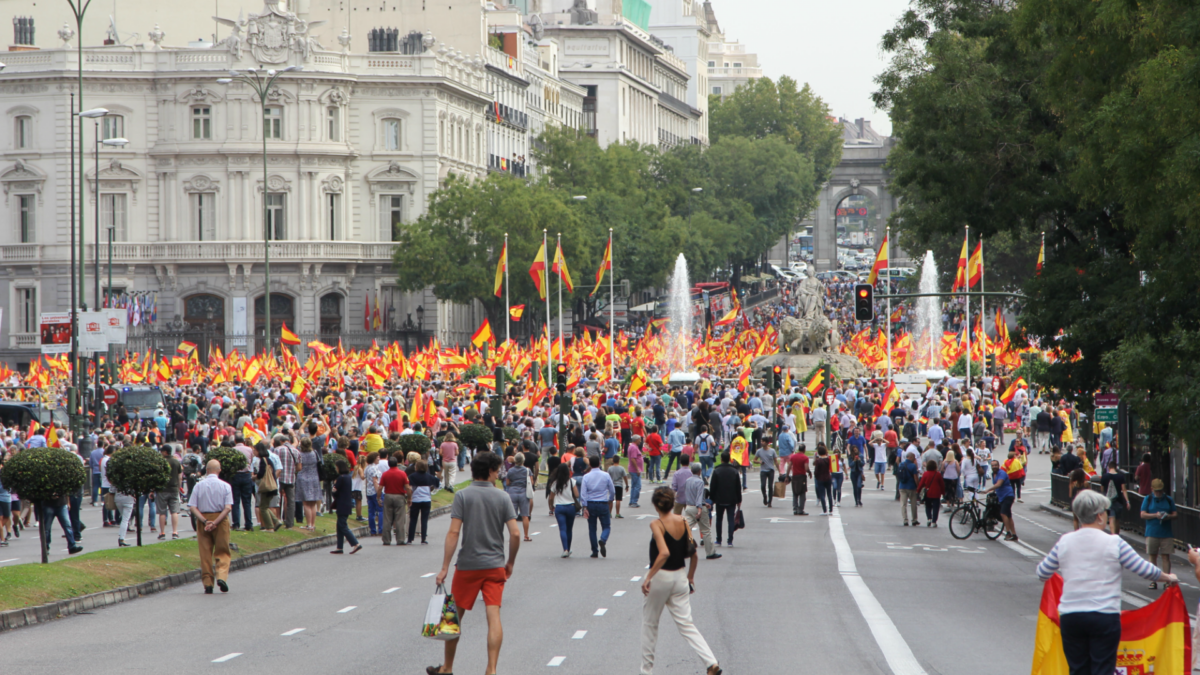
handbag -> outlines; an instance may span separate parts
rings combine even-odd
[[[457,608],[452,595],[446,592],[444,585],[439,584],[429,602],[422,629],[422,636],[437,640],[446,640],[457,639],[461,634],[461,628]]]
[[[270,464],[268,459],[261,460],[268,463],[263,476],[258,482],[258,489],[260,493],[272,493],[278,491],[278,484],[275,475],[274,467]]]
[[[926,500],[927,488],[921,488],[917,496],[918,500],[922,501]]]
[[[736,511],[734,529],[739,530],[746,528],[744,516],[740,508]]]
[[[687,556],[690,558],[696,555],[697,551],[697,545],[691,533],[691,529],[689,526],[686,531],[687,531],[688,540],[687,551]]]
[[[105,509],[111,511],[116,510],[115,496],[113,492],[109,492],[104,495],[103,505]]]
[[[788,483],[783,480],[779,480],[781,481],[776,482],[774,488],[774,497],[780,499],[786,498],[787,488]]]

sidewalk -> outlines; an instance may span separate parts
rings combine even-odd
[[[1120,536],[1124,539],[1138,552],[1144,555],[1146,548],[1145,537],[1132,531],[1122,530]],[[1042,511],[1073,522],[1073,515],[1070,511],[1048,503],[1038,504],[1038,508]],[[1173,551],[1172,559],[1177,563],[1181,563],[1190,569],[1190,564],[1187,559],[1186,551],[1175,547]]]

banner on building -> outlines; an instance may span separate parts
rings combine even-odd
[[[108,344],[113,345],[125,345],[127,342],[127,310],[120,308],[108,308],[101,311],[105,317],[105,331]]]
[[[79,312],[79,349],[86,354],[92,354],[108,351],[107,328],[107,317],[103,311]]]
[[[45,312],[40,314],[40,342],[42,354],[53,355],[71,353],[71,312]]]

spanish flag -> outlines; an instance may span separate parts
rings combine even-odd
[[[629,394],[636,394],[646,389],[649,382],[648,378],[639,367],[633,375],[630,381],[629,390]]]
[[[244,438],[251,447],[264,440],[264,436],[256,429],[247,422],[243,424],[242,433]]]
[[[968,262],[968,288],[972,288],[981,280],[983,273],[982,246],[982,239],[977,245]]]
[[[494,335],[491,329],[489,320],[486,317],[483,322],[471,338],[472,344],[477,348],[482,348],[484,344],[495,345],[495,340]]]
[[[524,304],[514,306],[509,309],[509,313],[512,320],[517,321],[521,319],[525,306]]]
[[[740,374],[737,385],[737,390],[745,392],[749,387],[750,374],[751,370],[750,367],[747,365]]]
[[[1023,378],[1019,378],[1008,386],[999,399],[1005,404],[1011,402],[1019,388],[1028,386],[1026,382]]]
[[[736,320],[739,309],[736,305],[732,310],[714,324],[717,326],[723,326],[731,324]]]
[[[901,397],[900,392],[896,387],[894,382],[889,382],[888,386],[884,391],[882,409],[886,411],[891,409],[894,404],[899,403]]]
[[[903,306],[899,304],[895,309],[891,315],[889,320],[893,323],[898,323],[902,321],[903,315]]]
[[[573,293],[574,288],[561,246],[561,241],[556,246],[556,251],[552,267],[552,272],[558,275],[569,293]]]
[[[507,241],[503,247],[499,258],[495,276],[494,289],[494,293],[495,297],[501,297],[504,275],[507,270]]]
[[[967,288],[968,276],[967,271],[968,255],[967,240],[964,236],[964,240],[958,261],[956,275],[954,283],[952,287],[951,292]]]
[[[189,355],[193,353],[196,350],[197,346],[195,343],[185,340],[180,343],[177,347],[177,352]]]
[[[816,395],[824,386],[824,369],[818,369],[806,386],[807,391],[812,395]]]
[[[281,327],[281,342],[286,345],[299,345],[301,341],[299,337],[287,328],[285,321]]]
[[[1183,596],[1178,586],[1170,586],[1155,602],[1140,608],[1121,612],[1121,640],[1118,648],[1116,665],[1119,672],[1144,674],[1149,672],[1184,674],[1191,672],[1191,637],[1190,620]],[[1069,670],[1063,651],[1058,607],[1063,585],[1062,577],[1056,574],[1045,583],[1038,615],[1031,675],[1067,675]]]
[[[612,267],[612,239],[611,234],[607,244],[602,260],[596,275],[596,284],[595,288],[590,295],[594,295],[599,290],[601,282],[604,276],[605,271],[611,271]]]
[[[867,283],[873,286],[876,284],[880,272],[888,267],[889,261],[888,240],[886,235],[881,244],[867,281]]]
[[[546,265],[545,248],[544,244],[539,247],[529,273],[539,294],[539,299],[545,300],[547,283],[546,276]]]
[[[1045,255],[1044,235],[1043,235],[1040,246],[1038,256],[1035,267],[1036,275],[1040,275],[1040,273],[1044,265]]]

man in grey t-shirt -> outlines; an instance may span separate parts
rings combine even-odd
[[[487,672],[495,673],[502,640],[500,609],[504,585],[512,573],[521,538],[514,507],[507,493],[495,487],[502,461],[495,453],[477,452],[471,463],[473,481],[471,485],[456,492],[451,507],[451,523],[445,540],[443,565],[435,580],[439,587],[444,584],[461,535],[462,543],[456,563],[451,588],[460,616],[472,609],[478,594],[483,594],[488,626],[488,659]],[[452,673],[459,638],[444,641],[444,663],[440,666],[431,666],[426,669],[427,674]],[[507,560],[504,553],[504,530],[508,531],[509,547]]]

